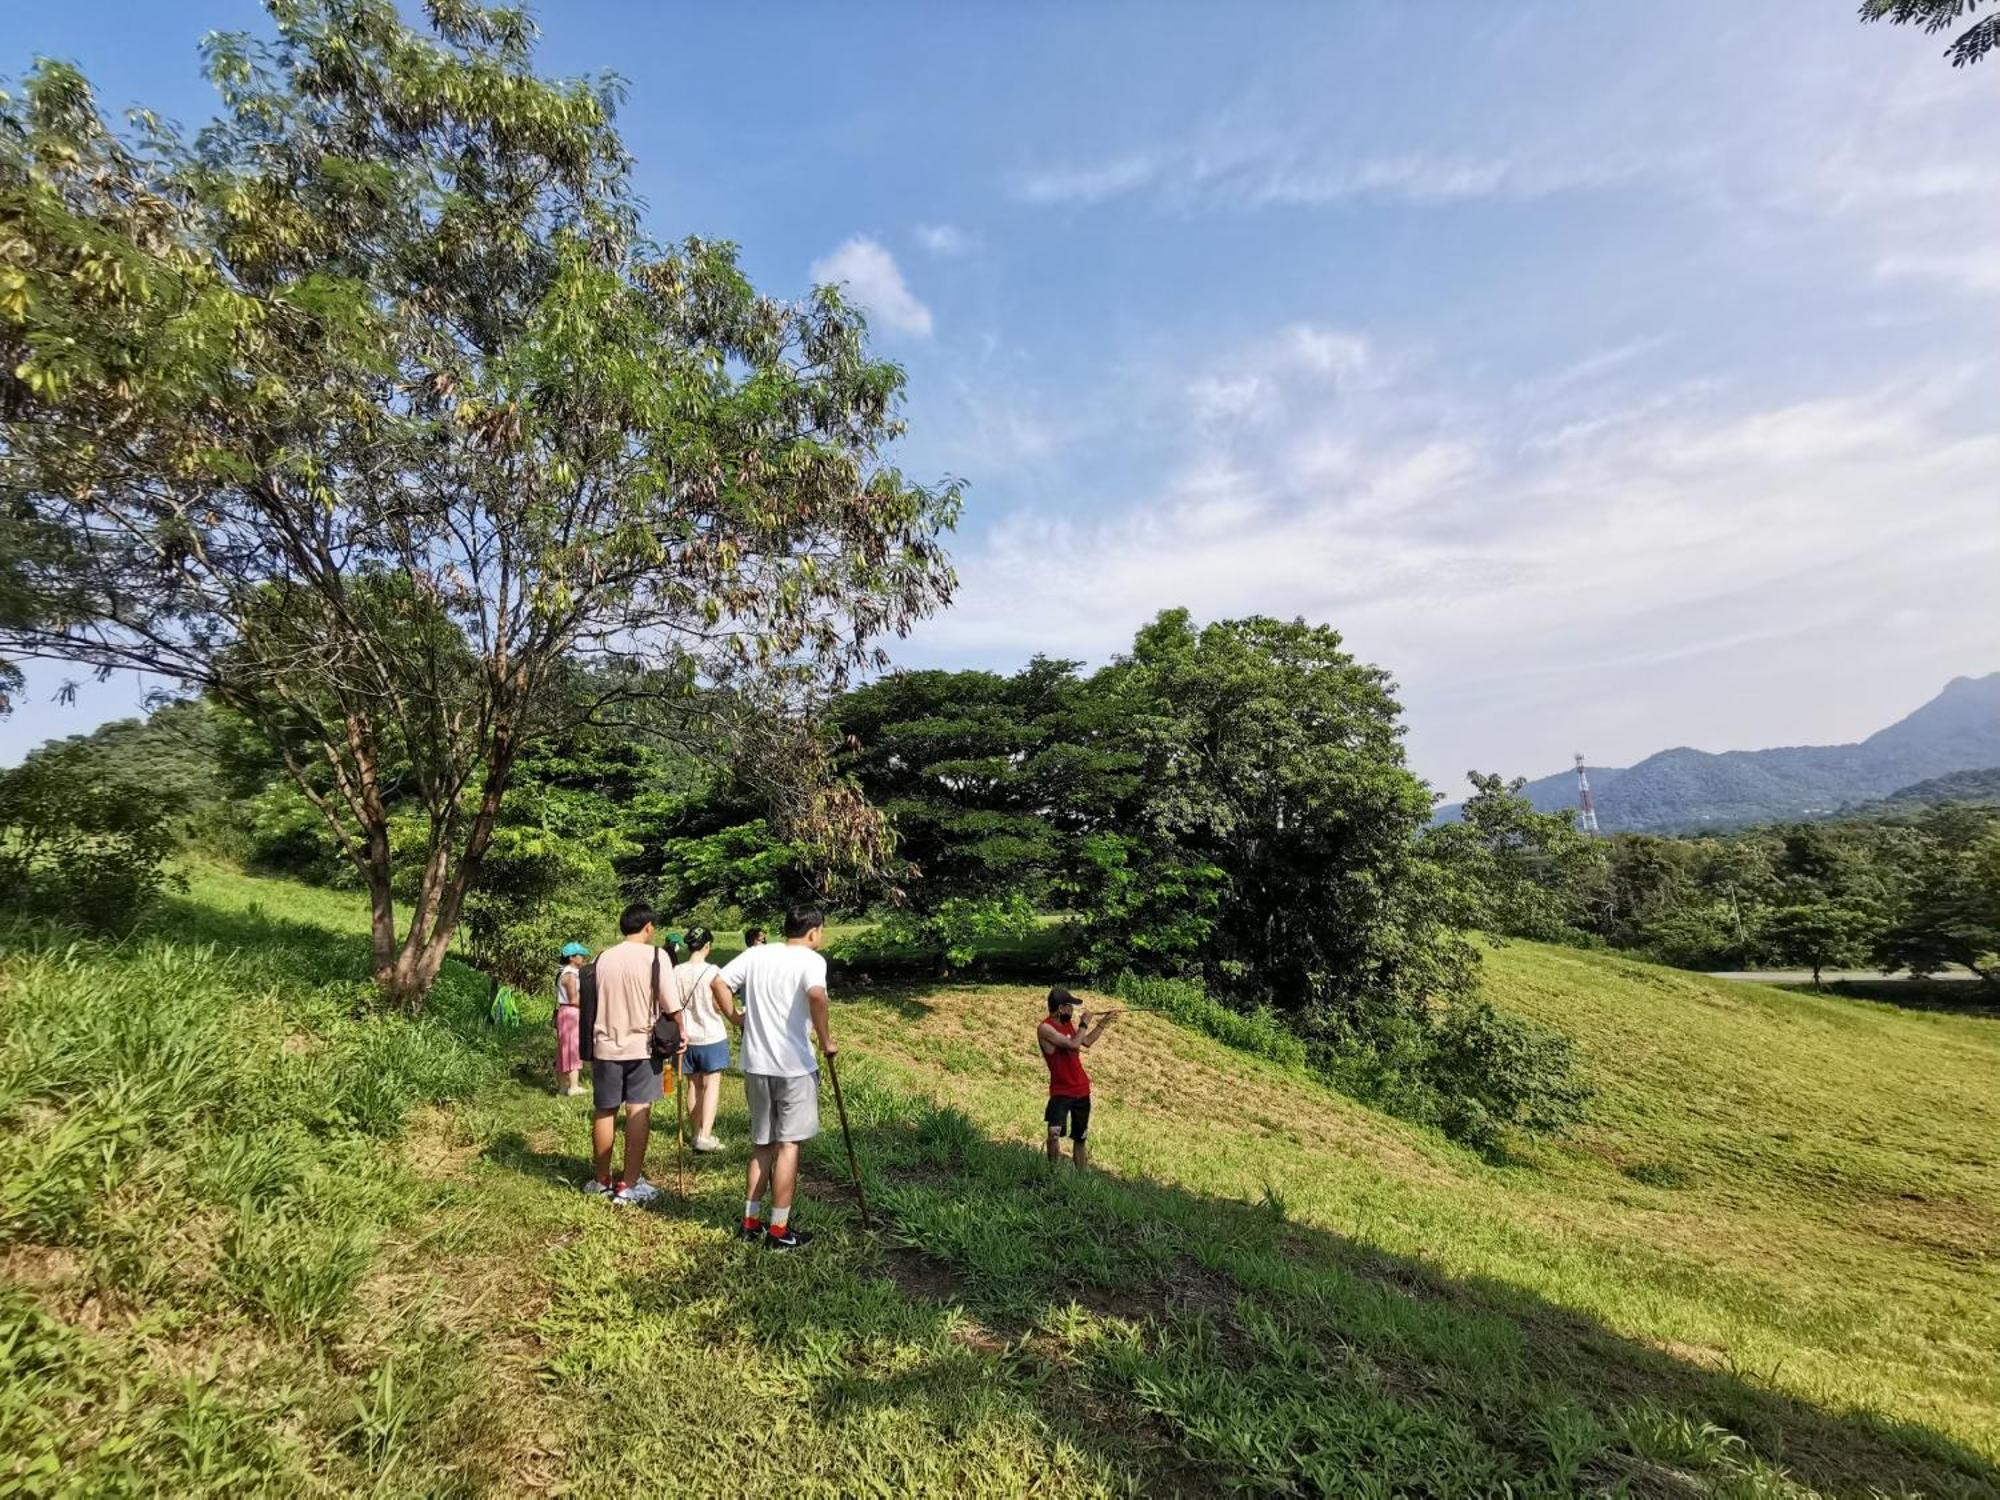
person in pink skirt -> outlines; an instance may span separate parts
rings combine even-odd
[[[559,1092],[567,1096],[575,1096],[584,1093],[579,1081],[581,1064],[580,1043],[580,971],[591,956],[591,950],[581,943],[569,942],[561,950],[561,967],[556,978],[555,1024],[557,1036],[555,1067]]]

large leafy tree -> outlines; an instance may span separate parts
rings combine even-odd
[[[1763,937],[1774,956],[1782,962],[1801,964],[1810,970],[1815,990],[1821,989],[1822,969],[1866,962],[1871,944],[1881,932],[1881,921],[1868,911],[1819,900],[1776,908],[1765,917]]]
[[[205,50],[223,112],[192,139],[141,112],[128,132],[112,128],[75,70],[42,62],[0,107],[0,516],[39,545],[8,563],[0,652],[147,671],[203,692],[258,726],[370,890],[375,973],[387,993],[415,1003],[428,990],[489,847],[523,746],[577,718],[618,714],[734,754],[816,846],[863,858],[879,851],[879,829],[797,730],[817,687],[879,657],[874,643],[947,599],[952,577],[939,540],[956,515],[956,491],[908,483],[883,457],[899,430],[900,369],[868,354],[862,320],[830,289],[797,306],[758,295],[725,244],[648,242],[613,118],[615,84],[538,77],[522,12],[432,0],[427,28],[408,26],[388,0],[271,0],[275,38],[212,37]],[[424,823],[409,924],[398,932],[390,808],[416,806]],[[596,667],[579,694],[578,658]]]
[[[1883,935],[1876,956],[1888,971],[1903,969],[1920,978],[1958,963],[1989,986],[2000,987],[2000,820],[1985,810],[1945,808],[1928,820],[1929,839],[1896,921]]]
[[[1386,672],[1353,659],[1331,628],[1259,617],[1194,628],[1185,610],[1173,610],[1140,632],[1131,655],[1099,675],[1102,689],[1113,695],[1140,761],[1140,807],[1122,821],[1128,872],[1179,885],[1181,912],[1201,919],[1186,935],[1191,961],[1214,985],[1268,999],[1308,1029],[1336,1039],[1369,1035],[1385,1015],[1421,1016],[1433,1000],[1464,992],[1474,963],[1469,945],[1452,931],[1436,867],[1420,855],[1419,835],[1431,816],[1431,792],[1404,764],[1398,708]],[[1088,910],[1097,892],[1087,889],[1078,896]]]

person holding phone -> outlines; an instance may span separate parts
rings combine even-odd
[[[1079,1171],[1089,1165],[1088,1134],[1091,1109],[1091,1083],[1082,1061],[1082,1053],[1101,1038],[1119,1012],[1106,1013],[1092,1027],[1088,1012],[1079,1012],[1076,998],[1064,987],[1055,987],[1049,993],[1046,1017],[1037,1028],[1037,1041],[1050,1074],[1049,1098],[1045,1111],[1047,1157],[1053,1163],[1061,1160],[1061,1142],[1066,1134],[1072,1142],[1072,1163]]]

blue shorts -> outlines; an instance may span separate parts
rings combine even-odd
[[[686,1048],[683,1059],[683,1073],[687,1075],[723,1073],[729,1066],[731,1059],[729,1042],[725,1039],[716,1043],[690,1046]]]

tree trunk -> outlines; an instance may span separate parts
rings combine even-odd
[[[416,1012],[422,1009],[444,961],[459,921],[467,890],[480,869],[498,817],[512,759],[511,746],[497,746],[482,790],[480,804],[462,851],[454,865],[448,845],[450,824],[433,823],[433,846],[427,853],[418,896],[409,930],[386,978],[377,973],[385,998]]]

